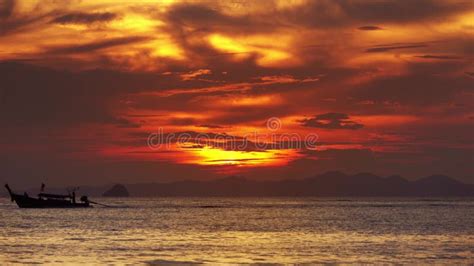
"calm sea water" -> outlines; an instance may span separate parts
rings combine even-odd
[[[116,206],[112,208],[100,207],[88,209],[49,209],[43,210],[21,209],[3,197],[0,201],[0,264],[19,263],[59,263],[115,264],[219,263],[223,264],[246,263],[385,263],[389,262],[410,263],[453,263],[474,264],[474,199],[443,200],[387,199],[258,198],[157,198],[95,199],[100,202]]]

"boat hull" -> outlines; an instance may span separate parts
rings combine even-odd
[[[12,201],[15,201],[19,208],[83,208],[92,207],[88,202],[74,203],[70,201],[64,200],[49,199],[33,198],[25,195],[11,194]]]

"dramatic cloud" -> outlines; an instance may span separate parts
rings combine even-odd
[[[118,126],[116,127],[125,128],[140,128],[141,126],[140,124],[136,123],[134,123],[124,118],[118,117],[120,118],[115,118],[113,122]]]
[[[65,54],[82,53],[86,53],[101,49],[102,49],[129,44],[146,41],[150,39],[149,37],[141,36],[131,36],[129,37],[124,37],[116,38],[105,40],[79,45],[73,45],[59,46],[51,47],[47,49],[47,53],[54,54]]]
[[[341,1],[337,4],[343,11],[344,13],[353,18],[362,21],[371,21],[404,22],[419,21],[429,19],[440,16],[448,16],[470,7],[469,1],[453,1],[449,2],[432,0],[423,0],[416,2],[411,2],[391,0],[384,1]]]
[[[373,53],[380,52],[384,52],[393,50],[404,49],[417,48],[428,47],[428,45],[426,44],[409,44],[405,45],[389,45],[379,46],[367,49],[366,52]]]
[[[0,89],[0,93],[2,97],[0,118],[5,126],[26,125],[33,127],[75,125],[79,125],[91,123],[102,123],[119,125],[123,127],[128,127],[136,123],[128,121],[120,114],[115,114],[117,108],[124,104],[116,101],[128,93],[139,92],[146,86],[155,83],[160,84],[175,83],[171,77],[153,74],[138,74],[99,70],[75,73],[74,72],[54,70],[48,68],[28,65],[16,62],[1,62],[0,67],[0,77],[3,85]],[[176,82],[180,81],[177,77]]]
[[[15,3],[15,1],[13,0],[5,0],[0,3],[0,19],[6,18],[10,16],[12,14]]]
[[[370,1],[279,1],[168,1],[152,0],[143,2],[103,1],[0,1],[0,119],[3,127],[0,133],[0,162],[4,178],[28,185],[40,173],[47,173],[57,183],[146,182],[165,180],[213,178],[236,174],[255,179],[266,179],[311,176],[321,171],[342,170],[351,173],[363,171],[384,175],[401,174],[409,178],[437,173],[472,182],[473,117],[474,103],[474,77],[472,44],[474,7],[470,0]],[[149,137],[157,133],[171,138],[169,145],[156,150],[148,146]],[[308,137],[316,137],[316,146],[305,146]],[[175,138],[178,134],[190,136],[184,144]],[[206,143],[201,143],[201,134],[206,134]]]
[[[224,127],[219,125],[205,124],[201,124],[203,125],[198,125],[198,127],[208,128],[213,129],[221,129],[226,127]]]
[[[410,70],[407,74],[375,78],[370,82],[356,87],[350,95],[362,101],[370,100],[371,101],[414,106],[415,105],[424,105],[422,106],[453,102],[459,94],[466,93],[468,96],[474,84],[473,81],[466,76],[456,72],[464,68],[466,63],[446,60],[446,62],[408,64]]]
[[[303,119],[298,121],[304,126],[309,127],[329,129],[351,129],[353,130],[362,128],[364,126],[361,124],[350,120],[348,114],[338,113],[326,113],[317,115],[312,118]]]
[[[432,59],[449,60],[457,60],[462,59],[462,58],[458,56],[448,55],[421,55],[419,56],[415,56],[419,58]]]
[[[52,20],[53,23],[66,24],[88,24],[98,22],[106,22],[114,19],[118,16],[116,14],[108,12],[100,13],[83,13],[80,12],[76,13],[72,13],[61,16],[56,18]]]
[[[421,21],[425,21],[442,17],[448,17],[472,8],[470,1],[450,1],[424,0],[415,2],[407,1],[385,0],[387,1],[309,1],[307,5],[301,5],[289,10],[280,11],[278,18],[285,17],[282,13],[286,13],[292,22],[311,27],[339,27],[355,23],[369,23],[373,24],[384,23],[407,23]]]
[[[376,26],[362,26],[358,28],[359,30],[366,31],[380,30],[384,29],[383,28]]]

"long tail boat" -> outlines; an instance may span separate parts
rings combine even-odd
[[[41,192],[37,196],[37,198],[31,197],[25,192],[24,194],[19,194],[12,192],[7,183],[5,186],[11,198],[12,202],[14,201],[21,208],[79,208],[92,207],[92,202],[88,200],[87,196],[83,196],[80,198],[80,202],[76,202],[75,191],[67,195],[54,194],[50,194]],[[44,190],[44,185],[43,183],[41,190],[42,191]]]

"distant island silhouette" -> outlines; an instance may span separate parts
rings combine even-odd
[[[124,185],[120,184],[116,184],[111,188],[103,193],[102,196],[107,197],[128,197],[129,195],[129,193],[127,189]]]
[[[124,196],[128,194],[133,197],[160,197],[175,196],[200,197],[204,196],[219,197],[270,197],[274,196],[281,197],[306,197],[310,196],[321,197],[474,197],[474,184],[466,184],[444,175],[434,175],[411,181],[399,176],[382,177],[369,173],[361,173],[353,175],[348,175],[337,171],[333,171],[302,179],[291,179],[272,181],[265,181],[251,180],[240,177],[230,177],[207,181],[190,180],[162,183],[144,183],[117,185],[111,188],[107,186],[81,186],[81,192],[94,196]]]
[[[131,194],[135,196],[238,196],[332,196],[337,197],[342,196],[353,197],[388,196],[393,197],[398,196],[433,197],[456,196],[474,196],[474,184],[465,184],[449,177],[441,175],[434,175],[413,181],[409,181],[399,176],[381,177],[368,173],[362,173],[354,175],[347,175],[341,172],[328,172],[310,178],[274,181],[261,181],[251,180],[239,177],[231,177],[209,181],[181,181],[169,183],[156,183],[128,185]]]

